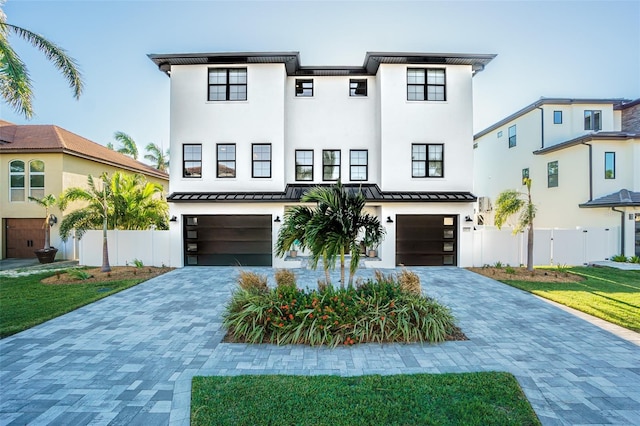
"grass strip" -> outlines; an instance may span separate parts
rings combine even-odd
[[[514,377],[510,373],[492,372],[455,374],[421,374],[384,376],[376,375],[349,377],[327,376],[286,376],[274,375],[194,377],[192,385],[191,425],[412,425],[540,425],[538,419]]]
[[[614,268],[604,267],[574,267],[567,270],[572,273],[583,276],[586,280],[579,282],[559,283],[533,282],[514,280],[503,280],[502,282],[605,320],[640,333],[640,271],[619,270]]]
[[[110,295],[131,287],[143,281],[143,279],[134,279],[97,283],[82,283],[49,285],[41,283],[40,281],[56,273],[48,271],[43,273],[16,277],[0,277],[0,338],[17,333]]]

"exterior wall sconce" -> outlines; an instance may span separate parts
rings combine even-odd
[[[391,223],[395,222],[390,218],[392,217],[388,216],[386,222],[387,223]]]
[[[171,217],[170,222],[177,222],[177,218],[175,215]]]
[[[473,220],[468,214],[465,218],[465,221],[468,222],[473,222]]]
[[[279,216],[276,216],[276,220],[275,218],[274,222],[278,223],[282,222],[281,221]]]

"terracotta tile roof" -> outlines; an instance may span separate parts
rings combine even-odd
[[[0,119],[0,153],[35,152],[58,152],[68,154],[131,171],[167,180],[169,175],[154,168],[73,133],[54,125],[17,125]]]

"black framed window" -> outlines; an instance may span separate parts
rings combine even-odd
[[[563,120],[562,111],[554,111],[553,114],[553,123],[556,124],[562,124]]]
[[[192,178],[200,178],[202,175],[202,144],[183,144],[183,177]]]
[[[549,188],[554,187],[558,187],[559,183],[559,172],[558,161],[548,162],[548,186]]]
[[[236,178],[236,144],[217,144],[217,178]]]
[[[323,150],[323,181],[336,181],[340,179],[341,151],[339,150]]]
[[[412,144],[412,177],[420,178],[425,177],[444,177],[444,144]]]
[[[527,179],[530,177],[529,172],[529,168],[523,168],[522,171],[522,184],[525,185],[525,179]]]
[[[295,181],[313,181],[313,150],[295,150]]]
[[[350,150],[350,181],[364,181],[368,180],[368,150]]]
[[[252,178],[271,178],[271,144],[252,144]]]
[[[21,202],[25,201],[25,165],[24,161],[19,160],[15,160],[10,162],[9,166],[10,170],[9,176],[10,182],[10,202]]]
[[[349,95],[352,97],[361,97],[359,96],[366,97],[367,95],[367,79],[350,79],[349,84],[349,88],[350,90]]]
[[[508,144],[509,148],[515,147],[517,142],[516,133],[516,125],[515,125],[508,127]]]
[[[598,131],[602,129],[601,116],[601,110],[584,110],[584,130],[589,130]]]
[[[208,101],[243,101],[247,100],[247,68],[210,68],[208,71]]]
[[[431,69],[425,69],[407,68],[407,100],[414,101],[446,101],[446,78],[445,69],[441,68]]]
[[[615,165],[615,152],[605,152],[605,179],[615,179],[616,174]]]
[[[313,97],[314,93],[314,84],[313,79],[295,79],[295,97]]]

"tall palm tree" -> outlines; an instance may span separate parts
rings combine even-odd
[[[45,218],[43,224],[43,228],[45,231],[45,235],[44,250],[51,250],[50,241],[50,230],[52,223],[52,216],[53,216],[50,212],[50,208],[56,205],[57,201],[55,195],[49,194],[42,198],[38,198],[29,196],[29,200],[33,201],[45,208]]]
[[[21,27],[7,23],[5,13],[0,8],[0,94],[7,104],[13,108],[16,112],[28,119],[33,116],[33,86],[27,67],[10,45],[8,38],[9,34],[14,34],[26,41],[42,52],[48,60],[50,60],[68,82],[76,99],[80,98],[83,88],[82,76],[74,59],[68,56],[66,51],[42,36]]]
[[[527,270],[533,271],[534,228],[533,223],[536,213],[536,206],[533,204],[531,194],[531,184],[532,182],[530,178],[524,178],[523,183],[527,189],[527,193],[525,194],[515,190],[506,190],[500,193],[496,201],[496,211],[494,221],[499,230],[509,217],[515,214],[520,213],[519,219],[513,231],[513,235],[521,232],[524,228],[528,228],[527,257]]]
[[[153,143],[149,143],[145,148],[148,153],[143,157],[152,162],[155,168],[163,172],[167,172],[169,165],[169,150],[163,152],[161,148],[157,145]]]
[[[117,152],[127,155],[131,157],[135,160],[139,159],[138,158],[138,149],[136,144],[134,140],[127,134],[120,131],[114,132],[114,139],[122,144],[122,147],[117,150]]]

